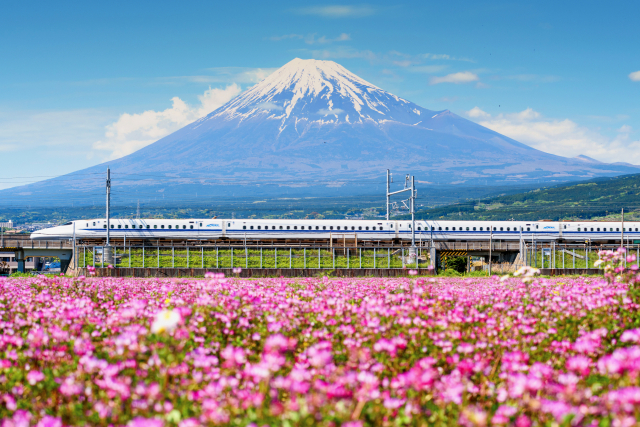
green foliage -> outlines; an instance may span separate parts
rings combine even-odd
[[[640,218],[640,211],[632,211],[640,207],[640,173],[614,178],[600,178],[577,184],[566,184],[538,189],[520,193],[489,198],[476,198],[445,206],[421,211],[416,214],[416,219],[480,220],[536,220],[541,219],[558,220],[597,219],[606,218],[611,219],[620,218],[621,208],[631,211],[625,218],[631,220]]]
[[[446,267],[447,269],[451,269],[459,273],[463,273],[466,271],[467,267],[467,258],[465,257],[451,257],[446,259]]]

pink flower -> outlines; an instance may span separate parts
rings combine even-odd
[[[12,417],[4,420],[1,427],[30,427],[30,421],[32,417],[31,413],[24,410],[17,410]]]
[[[510,423],[510,419],[517,413],[517,408],[510,406],[505,405],[501,405],[497,410],[494,415],[491,421],[493,425],[494,424],[501,425]]]
[[[241,365],[245,363],[246,361],[245,351],[241,348],[231,346],[227,346],[221,353],[222,358],[225,359],[224,367],[232,367]]]
[[[164,421],[159,418],[150,418],[136,417],[127,423],[127,427],[164,427]]]
[[[591,359],[585,356],[579,355],[567,359],[566,366],[567,369],[578,373],[583,376],[587,376],[589,374],[592,363]]]
[[[61,393],[66,396],[72,396],[80,394],[83,390],[82,386],[76,383],[73,377],[70,376],[65,378],[59,388]]]
[[[36,427],[63,427],[62,420],[59,418],[47,415],[45,415],[36,425]]]
[[[45,376],[42,372],[33,370],[27,374],[27,380],[30,385],[34,385],[39,382],[43,380],[44,380]]]
[[[627,330],[622,333],[620,340],[622,342],[629,342],[640,343],[640,328],[636,328],[638,329]]]
[[[307,357],[311,365],[317,368],[320,368],[332,362],[333,358],[331,351],[331,343],[324,341],[310,347],[307,351]]]

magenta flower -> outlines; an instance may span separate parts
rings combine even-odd
[[[27,380],[30,385],[34,385],[39,382],[43,380],[44,380],[45,376],[42,372],[33,370],[27,374]]]

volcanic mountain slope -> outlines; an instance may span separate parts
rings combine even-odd
[[[304,185],[337,180],[361,180],[381,177],[385,169],[413,172],[419,181],[446,183],[536,182],[560,182],[638,171],[623,165],[610,165],[560,157],[539,151],[447,111],[431,111],[376,87],[332,61],[294,59],[260,82],[212,113],[136,152],[109,163],[114,175],[139,174],[157,177],[149,185],[162,187],[162,176],[182,177],[181,185],[189,185],[189,191],[195,191],[204,177],[251,183],[274,181]],[[57,185],[55,179],[1,192],[0,196],[20,192],[33,195]],[[100,165],[77,172],[83,174],[104,172],[106,165]],[[80,181],[72,184],[78,190],[90,184]],[[137,181],[135,186],[146,185]]]

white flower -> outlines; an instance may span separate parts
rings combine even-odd
[[[596,261],[595,260],[594,267],[598,267],[604,263],[604,261],[600,259]]]
[[[176,328],[181,320],[181,316],[177,311],[173,310],[163,310],[158,313],[152,325],[151,330],[154,333],[160,333],[166,331],[170,331]]]
[[[505,275],[500,278],[500,282],[504,282],[508,280],[511,277],[508,275],[509,274]]]

